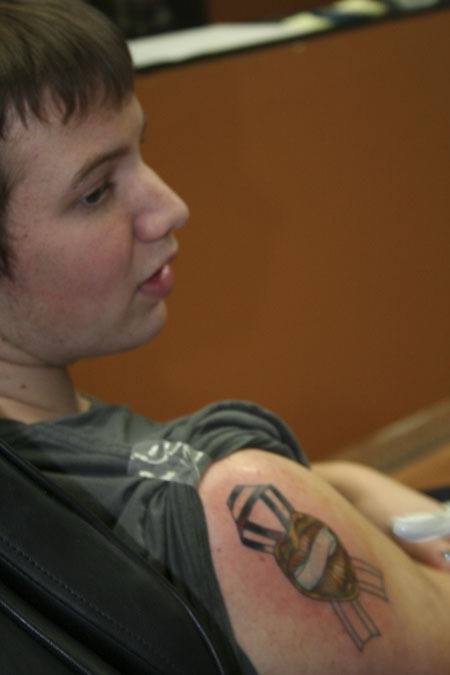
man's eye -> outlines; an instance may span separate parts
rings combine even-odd
[[[88,194],[83,197],[81,201],[84,205],[89,206],[95,206],[101,202],[104,198],[106,194],[112,187],[112,183],[107,182]]]

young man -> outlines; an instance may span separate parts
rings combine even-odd
[[[165,320],[165,299],[174,285],[170,264],[177,251],[176,232],[187,220],[187,206],[144,163],[140,154],[146,116],[134,95],[131,61],[124,42],[105,18],[78,0],[0,0],[0,261],[0,436],[101,518],[163,571],[233,644],[243,673],[295,674],[340,671],[350,674],[445,672],[450,666],[448,649],[450,579],[440,552],[446,543],[404,551],[385,535],[390,516],[397,512],[438,508],[434,502],[357,466],[323,466],[311,471],[294,437],[280,419],[256,405],[230,401],[213,404],[195,414],[163,424],[135,416],[126,409],[82,397],[74,388],[66,368],[79,358],[131,349],[153,338]],[[382,508],[376,504],[381,490],[392,493]],[[359,501],[372,523],[349,503]],[[364,500],[354,489],[363,480]],[[329,485],[334,481],[347,500]]]

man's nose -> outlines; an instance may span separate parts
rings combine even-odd
[[[183,200],[160,178],[148,167],[143,166],[144,177],[138,204],[134,216],[134,229],[136,237],[143,241],[151,241],[160,239],[167,235],[171,230],[181,227],[185,224],[189,216],[189,209]]]

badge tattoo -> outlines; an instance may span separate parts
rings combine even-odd
[[[243,544],[256,550],[273,555],[279,567],[297,590],[311,599],[329,602],[345,630],[360,651],[371,638],[381,635],[378,628],[360,602],[360,593],[365,592],[387,601],[382,573],[367,562],[349,555],[334,532],[325,523],[309,514],[297,512],[277,488],[270,484],[255,485],[236,485],[226,502],[236,523],[239,536]],[[257,507],[261,515],[261,507],[268,510],[280,524],[282,529],[274,528],[252,520],[252,513]]]

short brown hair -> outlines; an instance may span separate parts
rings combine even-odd
[[[12,277],[13,252],[8,241],[6,223],[8,203],[13,186],[12,180],[1,160],[1,143],[7,140],[9,121],[13,116],[19,117],[25,126],[30,116],[44,121],[45,107],[49,95],[61,110],[64,123],[75,114],[83,116],[91,110],[94,102],[119,107],[133,89],[133,67],[126,43],[119,31],[103,14],[80,0],[0,0],[0,274]]]

